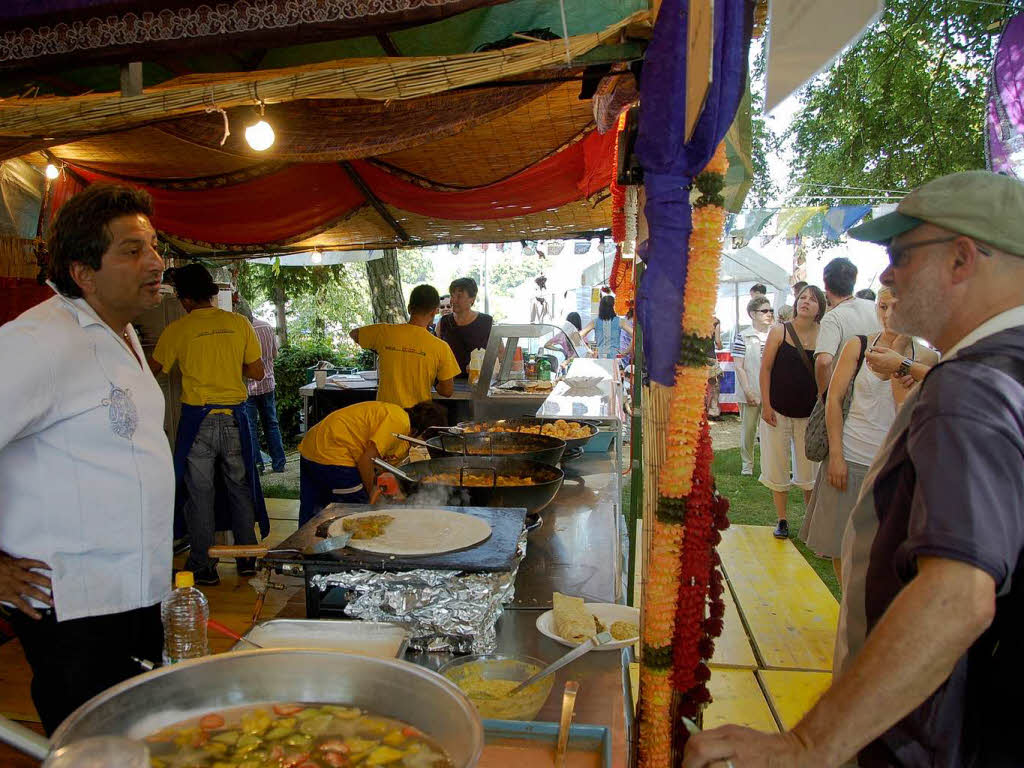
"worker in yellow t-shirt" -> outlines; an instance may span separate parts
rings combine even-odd
[[[334,411],[308,430],[299,446],[300,460],[300,526],[312,519],[327,505],[334,502],[349,503],[374,503],[376,498],[374,458],[382,457],[391,463],[400,460],[408,453],[408,443],[395,437],[394,433],[416,437],[423,436],[433,427],[448,426],[447,410],[442,406],[427,400],[408,408],[377,401],[362,402]]]
[[[173,277],[176,293],[187,314],[164,328],[149,363],[155,376],[178,365],[182,378],[182,410],[175,448],[174,463],[178,483],[175,510],[176,535],[184,533],[183,521],[192,540],[186,568],[194,573],[196,584],[213,585],[219,583],[215,560],[210,558],[207,551],[214,542],[215,530],[231,529],[237,544],[257,544],[254,525],[258,518],[264,537],[269,529],[264,500],[255,474],[249,423],[244,410],[248,392],[243,376],[260,381],[264,376],[261,347],[253,328],[245,317],[216,308],[213,302],[219,289],[207,269],[198,263],[174,270]],[[241,558],[237,562],[240,576],[255,574],[254,559]]]
[[[377,400],[394,404],[406,408],[431,398],[431,387],[435,386],[438,393],[444,397],[450,397],[454,391],[454,379],[461,371],[450,346],[427,330],[440,304],[438,292],[431,285],[416,286],[411,293],[408,307],[410,318],[406,324],[376,324],[352,330],[349,335],[359,346],[376,351],[379,355]]]

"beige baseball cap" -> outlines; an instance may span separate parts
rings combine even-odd
[[[851,229],[849,233],[854,239],[883,244],[925,222],[965,235],[1009,253],[1024,256],[1024,183],[1012,177],[983,170],[949,174],[925,183],[903,198],[895,211]]]

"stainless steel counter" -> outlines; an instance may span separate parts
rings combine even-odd
[[[497,653],[525,654],[550,664],[570,649],[542,635],[535,627],[536,618],[551,606],[552,591],[583,597],[589,602],[625,602],[628,543],[621,507],[621,484],[613,453],[591,453],[563,465],[566,477],[563,487],[550,506],[543,511],[544,525],[529,534],[527,554],[518,571],[515,599],[497,622]],[[581,683],[574,722],[606,726],[612,731],[613,763],[617,768],[628,766],[628,748],[633,720],[628,664],[632,659],[632,648],[621,651],[592,652],[557,673],[552,693],[536,720],[558,722],[562,688],[569,679]],[[411,652],[405,658],[436,670],[453,658],[453,654]]]
[[[554,501],[541,513],[544,525],[529,534],[527,552],[518,574],[513,609],[550,608],[552,591],[582,597],[591,602],[624,602],[626,582],[625,554],[627,550],[626,532],[621,511],[621,493],[619,475],[614,470],[612,457],[607,453],[585,454],[580,459],[563,463],[566,479]]]
[[[555,674],[555,682],[550,696],[535,720],[558,723],[560,713],[561,693],[567,680],[576,680],[580,685],[574,720],[574,724],[588,724],[608,727],[612,735],[613,766],[624,768],[628,763],[627,745],[633,729],[633,719],[628,664],[632,659],[632,648],[589,653]],[[505,613],[498,621],[497,653],[520,654],[530,656],[546,663],[553,662],[570,650],[541,634],[535,627],[536,618],[543,612],[538,610],[513,610]],[[446,653],[407,652],[406,659],[435,670],[456,656]]]

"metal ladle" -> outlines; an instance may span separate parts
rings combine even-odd
[[[512,696],[517,694],[527,687],[566,666],[596,647],[614,640],[609,632],[601,632],[581,644],[551,664],[535,674],[509,691],[506,695]]]

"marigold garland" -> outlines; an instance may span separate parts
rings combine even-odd
[[[644,597],[644,624],[639,743],[640,765],[644,768],[668,768],[680,754],[687,732],[680,727],[679,716],[695,717],[711,698],[706,684],[711,674],[705,662],[714,654],[714,638],[721,634],[724,609],[720,561],[713,547],[721,538],[717,530],[728,526],[727,503],[715,494],[711,466],[712,453],[704,397],[707,380],[707,345],[712,329],[725,217],[721,196],[728,160],[721,144],[706,167],[693,181],[701,195],[693,205],[692,228],[685,264],[686,278],[681,322],[683,333],[665,437],[667,457],[659,473],[658,497]],[[671,668],[663,671],[669,649],[672,653]]]

